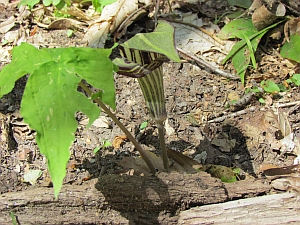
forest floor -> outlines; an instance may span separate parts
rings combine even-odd
[[[204,165],[221,165],[231,168],[240,168],[238,178],[245,179],[252,177],[258,179],[263,177],[262,172],[270,168],[282,168],[292,166],[296,157],[293,152],[284,152],[281,143],[280,126],[290,126],[294,135],[300,139],[300,88],[296,86],[291,86],[289,91],[265,95],[266,104],[259,103],[258,97],[254,96],[247,104],[236,110],[228,107],[230,101],[236,97],[240,98],[245,95],[245,87],[240,80],[234,80],[223,77],[208,69],[202,68],[192,63],[175,63],[169,62],[163,64],[166,102],[168,116],[165,126],[167,147],[192,158]],[[47,160],[39,151],[35,141],[35,133],[24,122],[19,112],[22,95],[26,82],[26,76],[17,82],[13,92],[0,99],[0,127],[1,131],[0,148],[0,193],[15,192],[21,192],[27,190],[33,190],[38,187],[51,188],[51,181],[47,166]],[[139,154],[130,142],[122,136],[122,132],[110,118],[103,112],[97,121],[90,128],[86,128],[88,118],[80,112],[76,116],[79,124],[76,134],[76,138],[70,150],[71,157],[67,167],[67,174],[63,184],[81,185],[91,179],[95,179],[105,174],[128,173],[119,163],[125,157],[139,157]],[[116,99],[117,107],[115,114],[131,133],[135,135],[144,149],[160,155],[158,134],[156,126],[149,116],[140,88],[136,79],[115,74],[115,79],[117,95]],[[17,40],[2,46],[0,64],[0,69],[11,61],[10,52],[13,46],[22,41],[30,43],[40,47],[59,47],[82,46],[81,41],[85,34],[84,29],[75,31],[71,37],[67,36],[68,29],[45,29],[33,23],[29,10],[28,14],[20,24],[16,23],[12,30],[19,32]],[[258,49],[258,70],[250,69],[247,73],[247,86],[252,78],[258,82],[264,79],[270,79],[278,83],[283,83],[292,69],[274,49],[275,43],[269,42],[264,47]],[[6,20],[12,16],[16,18],[20,16],[16,1],[5,4],[0,1],[1,12],[0,23]],[[30,183],[24,181],[24,175],[33,170],[38,170],[42,173]],[[296,189],[300,187],[291,183],[287,188],[277,188],[269,181],[273,193],[285,192],[289,189]],[[135,31],[136,24],[141,27],[145,25],[137,20],[127,29]],[[147,122],[146,128],[140,131],[140,124]],[[216,122],[210,121],[223,116],[227,117]],[[0,36],[2,44],[6,36],[3,32]],[[228,63],[224,69],[234,71]],[[102,147],[105,142],[114,145],[109,147]],[[125,34],[122,38],[127,39],[131,34]],[[95,155],[93,149],[101,147]],[[210,21],[215,18],[205,18]]]

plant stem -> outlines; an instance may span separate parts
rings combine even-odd
[[[93,99],[105,112],[120,128],[126,135],[128,139],[132,142],[135,147],[139,152],[141,156],[146,163],[150,170],[153,175],[154,173],[155,175],[156,171],[153,165],[150,160],[147,156],[145,152],[136,140],[128,130],[106,106],[102,101],[100,98]],[[80,82],[79,85],[89,96],[92,96],[92,93],[90,89],[82,82]]]
[[[160,146],[162,154],[164,168],[167,172],[169,168],[168,160],[168,157],[165,143],[164,130],[163,121],[156,121],[158,129],[160,144]]]

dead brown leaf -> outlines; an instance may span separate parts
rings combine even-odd
[[[285,7],[281,2],[274,7],[273,5],[271,8],[267,7],[264,5],[261,6],[255,10],[252,16],[252,21],[254,26],[259,30],[261,30],[272,24],[278,17],[281,17],[285,15],[286,11]]]
[[[86,44],[91,47],[103,48],[106,41],[108,37],[108,34],[113,34],[119,27],[122,24],[123,29],[130,25],[130,23],[137,13],[138,13],[139,5],[138,3],[144,3],[145,7],[152,3],[149,1],[125,0],[119,0],[114,3],[105,6],[101,14],[100,18],[96,20],[91,24],[84,37],[82,43]],[[129,21],[123,24],[125,20]]]
[[[271,184],[275,189],[283,191],[288,191],[293,190],[299,192],[300,192],[300,177],[285,177],[283,178],[277,179],[272,181]]]
[[[182,153],[175,151],[171,149],[168,149],[167,152],[169,157],[173,158],[176,162],[177,162],[185,169],[187,173],[196,173],[201,167],[202,169],[202,165],[196,161],[189,157],[182,154]]]
[[[294,34],[299,34],[300,36],[300,17],[296,18],[294,18],[289,20],[289,21],[285,23],[284,28],[284,34],[287,41],[288,42],[290,41],[289,37]]]
[[[125,135],[118,135],[120,136],[116,136],[113,141],[112,144],[113,147],[117,149],[119,149],[124,143],[127,139],[127,136]]]
[[[265,176],[269,177],[273,176],[286,175],[293,173],[300,172],[300,167],[299,165],[295,165],[282,167],[277,166],[268,164],[264,164],[259,167],[259,171],[263,173]]]
[[[83,30],[82,25],[84,25],[84,23],[78,21],[73,19],[66,18],[62,18],[54,21],[48,26],[48,29],[72,29]]]

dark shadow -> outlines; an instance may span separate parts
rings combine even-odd
[[[167,184],[162,180],[155,176],[148,177],[144,176],[134,176],[115,174],[105,174],[100,177],[101,169],[96,164],[92,165],[86,160],[87,164],[83,163],[83,167],[95,175],[95,177],[99,176],[98,181],[95,188],[105,196],[105,203],[101,202],[100,209],[105,210],[115,210],[121,214],[124,218],[128,219],[130,225],[139,224],[159,224],[159,217],[164,216],[171,217],[175,215],[177,204],[171,201]],[[229,125],[221,126],[212,133],[208,132],[203,132],[204,138],[196,148],[196,152],[194,156],[205,152],[206,156],[202,164],[208,164],[221,165],[229,167],[239,167],[244,171],[254,176],[255,175],[252,163],[252,158],[247,148],[246,139],[237,127]],[[229,141],[234,141],[235,145],[228,151],[221,150],[219,146],[214,145],[211,140],[216,137],[223,132]],[[153,134],[153,129],[148,129],[144,139],[139,140],[145,144],[155,146],[155,149],[159,149],[159,141],[157,136]],[[182,149],[190,148],[192,144],[183,140],[173,141],[167,144],[171,148],[178,148]],[[103,157],[100,156],[97,160],[101,160],[101,164],[108,162],[118,162],[123,156],[113,155],[106,155]]]
[[[247,148],[246,139],[242,133],[237,127],[230,125],[223,125],[220,132],[216,133],[213,138],[209,137],[205,137],[196,148],[196,154],[200,154],[204,155],[202,162],[204,164],[208,164],[221,165],[229,167],[237,167],[248,173],[253,176],[256,176],[254,170],[252,162],[253,158]],[[220,142],[230,142],[235,144],[230,147],[224,149],[220,146],[215,145],[213,140],[217,138],[217,140],[220,136]]]
[[[103,194],[105,198],[105,203],[102,199],[99,206],[102,211],[109,211],[110,209],[118,211],[122,217],[128,220],[130,225],[135,225],[133,224],[141,225],[145,224],[148,225],[159,224],[159,220],[158,218],[160,214],[171,216],[175,214],[174,206],[171,202],[167,185],[158,176],[138,176],[134,175],[118,174],[118,167],[120,171],[127,172],[123,168],[116,163],[126,155],[113,154],[109,155],[109,154],[102,156],[100,151],[96,155],[95,160],[91,160],[86,157],[78,168],[87,170],[91,174],[93,174],[93,178],[99,178],[95,188]],[[104,174],[102,174],[102,168],[106,168]],[[133,157],[139,157],[139,155],[130,155]],[[106,224],[111,224],[108,220]],[[121,150],[119,154],[123,154]],[[116,174],[108,174],[113,172]]]
[[[246,139],[240,130],[236,127],[228,124],[210,128],[211,125],[209,123],[203,131],[204,135],[204,140],[201,140],[199,145],[196,148],[196,152],[193,157],[198,154],[202,153],[206,155],[201,162],[203,164],[209,164],[220,165],[228,167],[237,167],[248,173],[253,176],[256,176],[254,170],[252,162],[253,158],[247,148]],[[157,136],[153,135],[154,131],[153,128],[149,128],[145,133],[144,137],[139,142],[148,146],[153,146],[154,149],[160,149],[159,140]],[[182,151],[185,149],[191,148],[193,145],[190,143],[183,140],[178,140],[167,143],[168,148],[170,148],[176,151]],[[218,146],[214,144],[213,139],[218,139],[222,142],[234,143],[232,148],[222,148],[222,144]]]
[[[167,185],[156,176],[152,176],[148,177],[144,176],[139,176],[119,175],[113,174],[111,175],[107,175],[101,176],[95,186],[97,190],[101,192],[105,197],[106,204],[101,205],[101,209],[113,209],[119,212],[124,217],[129,220],[129,225],[149,225],[160,224],[158,218],[161,212],[173,214],[175,212],[170,212],[171,208],[170,198]]]

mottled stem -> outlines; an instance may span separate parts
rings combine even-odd
[[[158,129],[160,144],[160,146],[162,154],[164,168],[167,172],[169,169],[168,157],[165,143],[164,130],[164,125],[163,121],[156,121]]]
[[[132,142],[135,147],[139,152],[141,156],[146,163],[150,170],[153,175],[154,173],[155,175],[156,171],[153,165],[150,160],[147,156],[145,152],[136,140],[132,135],[127,129],[117,118],[106,106],[99,97],[93,100],[106,112],[106,113],[120,128],[126,135],[128,139]],[[79,85],[90,97],[92,94],[91,90],[82,82],[80,82]]]

